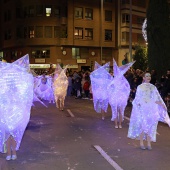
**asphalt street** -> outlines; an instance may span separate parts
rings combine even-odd
[[[157,133],[157,142],[152,144],[152,151],[139,149],[139,141],[130,139],[127,138],[129,124],[129,120],[131,109],[130,105],[127,106],[125,112],[125,117],[122,129],[115,129],[114,124],[111,120],[111,111],[109,107],[104,121],[101,118],[101,114],[95,113],[92,100],[76,99],[73,97],[67,97],[65,103],[64,111],[59,111],[54,104],[50,104],[46,102],[47,108],[38,102],[34,103],[31,113],[30,121],[27,127],[19,150],[17,153],[18,158],[14,161],[5,161],[6,154],[0,154],[0,160],[1,170],[116,170],[170,170],[170,128],[165,123],[159,123]]]

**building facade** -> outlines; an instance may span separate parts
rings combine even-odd
[[[0,0],[0,10],[1,14],[0,23],[0,55],[9,62],[11,62],[21,57],[26,54],[29,54],[31,64],[43,64],[58,63],[62,65],[70,64],[70,68],[77,70],[88,69],[88,68],[93,70],[95,61],[101,64],[111,61],[112,62],[113,57],[117,60],[120,66],[125,54],[129,54],[129,46],[130,44],[129,35],[131,35],[131,41],[132,47],[136,44],[145,44],[142,34],[142,25],[146,15],[146,10],[147,4],[146,0],[141,1],[131,0],[119,0],[61,0],[36,0]],[[132,19],[130,23],[130,18]]]

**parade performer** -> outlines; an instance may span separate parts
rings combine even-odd
[[[107,87],[113,79],[113,78],[109,73],[109,69],[110,63],[106,63],[104,66],[100,66],[96,61],[95,64],[95,70],[90,74],[91,84],[93,96],[93,100],[94,108],[97,113],[102,113],[102,118],[104,121],[104,113],[108,112],[107,111],[109,98],[108,99],[108,94]]]
[[[143,83],[137,87],[136,95],[135,98],[132,102],[133,106],[130,119],[130,123],[128,133],[128,137],[132,139],[136,139],[140,140],[140,148],[144,150],[146,149],[143,140],[147,140],[147,149],[151,150],[152,149],[151,144],[151,142],[156,142],[156,133],[157,129],[158,121],[161,121],[167,123],[170,127],[170,120],[168,115],[166,106],[159,93],[155,85],[150,84],[151,77],[150,73],[146,72],[143,76]]]
[[[129,63],[124,65],[120,67],[118,67],[116,62],[113,58],[113,63],[114,77],[112,81],[108,86],[108,88],[109,94],[108,92],[109,98],[109,103],[111,107],[112,111],[112,116],[111,121],[114,121],[115,123],[115,128],[122,128],[122,123],[124,116],[124,111],[126,107],[130,92],[130,86],[127,80],[124,76],[124,73],[132,66],[134,62]],[[118,124],[119,122],[119,126]]]
[[[56,105],[56,107],[63,111],[64,107],[64,105],[65,97],[67,93],[68,83],[68,79],[66,75],[66,71],[68,66],[67,65],[65,69],[62,69],[62,70],[59,75],[56,76],[55,74],[54,77],[58,77],[54,80],[53,86],[54,90],[54,94]]]
[[[25,56],[16,61],[12,63],[4,63],[0,62],[0,72],[1,76],[0,85],[1,88],[0,93],[0,145],[0,152],[5,153],[7,153],[6,160],[14,160],[17,158],[16,151],[19,149],[24,132],[30,118],[30,112],[33,100],[33,88],[34,84],[33,77],[31,73],[29,73],[29,57],[30,56],[26,55]]]

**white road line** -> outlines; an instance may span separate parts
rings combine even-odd
[[[95,149],[109,162],[112,166],[112,168],[113,166],[115,170],[123,170],[116,162],[111,159],[109,155],[107,155],[105,151],[99,146],[98,145],[94,145]]]
[[[73,113],[72,113],[70,109],[67,109],[67,110],[71,117],[75,117]]]
[[[125,116],[124,117],[125,119],[129,121],[130,121],[130,118],[129,118]]]

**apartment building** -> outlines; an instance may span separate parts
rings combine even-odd
[[[43,68],[47,64],[51,63],[65,65],[70,64],[70,68],[77,70],[85,69],[89,68],[93,69],[95,60],[101,64],[111,61],[112,62],[113,57],[117,60],[120,65],[124,55],[129,53],[130,13],[131,11],[132,21],[132,46],[138,43],[145,44],[142,34],[141,28],[146,15],[146,0],[141,1],[132,0],[132,4],[130,4],[130,0],[76,0],[28,0],[0,0],[0,6],[1,16],[0,20],[1,24],[0,29],[0,55],[9,62],[13,61],[28,53],[30,57],[31,64],[40,64]]]

